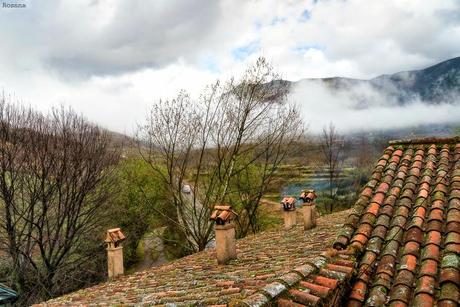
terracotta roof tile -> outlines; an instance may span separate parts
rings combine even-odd
[[[364,302],[367,290],[367,285],[365,282],[358,280],[354,285],[351,292],[350,297],[352,299],[354,299],[361,302]]]
[[[419,252],[421,244],[417,242],[412,241],[408,241],[404,246],[402,253],[405,255],[409,254],[417,256]]]
[[[393,208],[394,202],[388,205],[384,205],[381,209],[381,213],[380,214],[389,216],[390,218],[392,215],[394,210]]]
[[[381,204],[374,202],[370,204],[366,211],[367,212],[373,214],[375,216],[377,216],[380,206],[380,205]]]
[[[398,285],[393,286],[390,293],[390,303],[394,302],[396,303],[397,302],[407,304],[409,303],[411,295],[411,289],[409,286],[401,284],[396,284]]]
[[[314,278],[313,276],[313,280],[316,284],[329,288],[336,288],[338,285],[338,280],[322,276],[315,276]]]
[[[300,237],[270,235],[263,240],[252,241],[248,238],[239,242],[240,258],[230,270],[223,272],[212,264],[196,262],[200,254],[208,256],[209,251],[178,260],[179,271],[172,265],[147,273],[148,278],[123,278],[136,281],[137,290],[141,281],[155,280],[155,284],[149,287],[155,291],[143,297],[143,303],[186,303],[224,304],[235,298],[244,306],[266,306],[270,305],[289,306],[313,305],[332,306],[342,305],[346,302],[348,306],[434,306],[457,306],[460,298],[460,137],[448,139],[405,140],[392,142],[378,161],[369,181],[364,188],[344,224],[334,229],[338,236],[332,246],[339,251],[319,253],[324,244],[321,236],[315,235],[315,239],[299,244]],[[173,274],[207,272],[199,278],[193,277],[201,283],[199,287],[186,289],[165,287],[160,277],[163,271]],[[114,294],[105,285],[94,287],[94,291],[82,295],[75,293],[55,302],[82,302],[81,297],[95,300],[101,292]],[[138,302],[139,296],[128,291],[117,303],[128,304]],[[270,256],[261,246],[256,247],[258,253],[249,252],[255,243],[271,242],[263,247],[277,248]],[[206,276],[224,276],[233,282],[227,283],[223,280],[208,280]],[[299,252],[295,258],[289,249],[297,247]],[[315,245],[317,253],[306,255]],[[192,260],[193,266],[188,263],[187,258]],[[240,244],[249,239],[248,245]],[[249,267],[252,275],[246,275]],[[346,294],[344,301],[339,299]],[[106,291],[97,291],[98,287]]]
[[[319,272],[321,275],[327,277],[339,280],[341,282],[345,280],[347,276],[348,275],[341,272],[336,271],[327,269],[325,268],[321,268]]]
[[[389,254],[385,255],[381,258],[377,267],[376,273],[378,274],[382,274],[383,273],[391,277],[395,274],[394,273],[396,262],[395,257]]]
[[[390,187],[390,185],[386,182],[382,182],[378,187],[376,191],[376,193],[381,193],[386,194],[388,191]]]
[[[434,244],[438,246],[441,246],[441,233],[437,231],[429,231],[426,236],[426,240],[425,238],[426,244]]]
[[[232,220],[238,215],[232,210],[230,205],[216,205],[209,219],[215,221],[218,225],[222,225],[228,221]]]
[[[458,286],[460,286],[460,271],[459,273],[460,268],[446,268],[441,272],[439,281],[441,285],[442,284],[445,282],[451,282],[457,285]]]
[[[410,229],[406,231],[405,234],[406,241],[413,241],[418,243],[422,243],[423,239],[423,232],[421,228],[417,225],[413,226],[415,227],[408,228]]]
[[[392,142],[392,147],[384,153],[390,157],[384,159],[396,165],[382,168],[376,167],[374,172],[379,174],[380,180],[367,186],[372,188],[367,203],[360,202],[359,207],[368,209],[361,212],[359,222],[353,224],[353,234],[347,234],[349,241],[343,240],[339,248],[353,251],[353,246],[359,247],[356,253],[358,269],[348,298],[351,305],[364,304],[374,306],[388,305],[415,306],[457,306],[460,300],[460,137],[449,139],[436,139],[408,140]],[[363,213],[370,212],[376,215],[375,222]],[[371,238],[366,237],[371,225]],[[399,159],[395,156],[396,151],[403,158]],[[382,203],[380,195],[385,195]]]
[[[305,305],[296,303],[291,300],[287,299],[279,299],[278,302],[278,306],[281,307],[302,307]]]
[[[360,225],[356,231],[357,233],[365,235],[367,238],[370,237],[372,230],[372,225],[366,222]]]
[[[115,244],[121,242],[125,240],[125,237],[120,228],[113,228],[115,229],[111,229],[107,230],[106,236],[105,243],[113,243]]]
[[[415,274],[413,271],[404,269],[400,271],[399,271],[394,281],[394,285],[402,284],[407,286],[410,287],[413,283],[415,278]]]
[[[334,214],[319,218],[317,227],[305,232],[300,224],[287,236],[281,227],[255,235],[251,235],[237,241],[238,258],[227,265],[217,265],[215,250],[211,249],[176,260],[161,266],[132,274],[60,297],[47,302],[45,306],[80,305],[163,305],[168,304],[172,306],[209,305],[225,305],[233,301],[248,300],[253,305],[268,304],[274,298],[270,296],[284,295],[289,287],[293,287],[301,280],[303,280],[322,285],[308,278],[313,275],[336,280],[338,285],[344,277],[340,272],[329,271],[329,276],[314,265],[321,265],[321,261],[313,261],[323,252],[325,244],[330,244],[342,228],[342,223],[351,211]]]
[[[432,230],[441,232],[442,230],[442,221],[434,219],[428,221],[425,229],[427,230],[425,231],[430,231]]]
[[[373,189],[370,187],[365,187],[361,193],[362,196],[371,197],[373,192]]]
[[[373,283],[373,287],[383,287],[388,290],[389,289],[390,289],[392,281],[392,277],[389,275],[381,272],[376,275]]]
[[[286,274],[285,274],[278,278],[277,280],[287,285],[288,286],[292,286],[299,282],[302,278],[300,274],[296,272],[291,272]]]
[[[299,199],[303,200],[304,203],[309,203],[313,201],[313,200],[317,198],[317,195],[314,190],[303,190],[300,195]]]
[[[441,290],[439,296],[438,302],[438,306],[456,306],[460,300],[460,293],[458,287],[453,283],[445,283],[441,286]]]
[[[438,262],[432,259],[427,259],[421,262],[420,270],[419,275],[422,276],[426,275],[431,276],[437,276],[438,270]]]
[[[297,201],[296,198],[292,197],[284,197],[281,202],[281,203],[283,206],[284,210],[288,211],[292,211],[296,209],[295,205]]]
[[[431,259],[435,261],[439,262],[440,250],[439,246],[438,246],[434,244],[429,244],[422,249],[421,258],[423,260],[427,259]]]
[[[353,269],[352,267],[339,265],[333,264],[326,264],[326,268],[330,270],[347,274],[347,275],[352,273]]]
[[[435,293],[436,281],[434,277],[426,275],[424,275],[417,279],[417,282],[416,286],[415,291],[416,294],[421,293],[425,293],[434,296]]]
[[[426,293],[419,293],[414,297],[413,304],[414,306],[425,307],[430,307],[434,306],[434,296]]]
[[[326,298],[331,292],[331,288],[320,285],[306,281],[301,281],[300,283],[300,287],[308,289],[309,293],[311,293],[317,296],[322,298]]]
[[[401,258],[400,263],[399,269],[402,270],[407,270],[414,273],[417,265],[417,257],[411,254],[407,254],[409,255],[405,255]]]
[[[310,294],[307,292],[294,289],[289,291],[289,292],[293,298],[294,301],[307,306],[315,305],[320,301],[320,297]]]

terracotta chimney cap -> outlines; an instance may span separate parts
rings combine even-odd
[[[315,190],[302,190],[301,194],[299,198],[300,200],[301,198],[304,202],[309,203],[313,201],[313,200],[317,198],[317,196],[315,192]]]
[[[227,222],[229,222],[236,218],[238,216],[235,211],[232,210],[230,205],[215,205],[212,213],[210,219],[211,220],[215,221],[217,225],[223,225]]]
[[[285,196],[281,202],[281,203],[283,206],[284,210],[288,211],[292,211],[295,210],[296,198],[289,196],[286,197]]]
[[[122,233],[120,228],[113,228],[115,229],[111,229],[107,230],[106,239],[105,238],[105,243],[114,243],[116,244],[122,242],[126,238],[124,234]]]

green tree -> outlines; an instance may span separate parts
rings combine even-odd
[[[125,264],[128,268],[137,261],[136,252],[137,247],[144,234],[151,228],[159,227],[165,224],[165,216],[167,204],[165,197],[165,192],[164,185],[158,176],[144,160],[140,159],[129,159],[121,162],[118,166],[116,171],[117,183],[117,196],[112,207],[113,213],[112,212],[113,219],[110,225],[112,227],[120,227],[127,238],[124,244],[124,258]]]

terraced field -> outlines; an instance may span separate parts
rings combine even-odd
[[[277,170],[272,187],[269,193],[264,197],[273,201],[279,202],[284,195],[291,195],[295,196],[299,195],[302,189],[314,189],[320,196],[326,193],[329,189],[328,172],[328,168],[324,167],[321,168],[312,166],[283,165]],[[350,194],[354,194],[356,189],[355,184],[356,180],[355,169],[351,167],[345,167],[342,173],[339,177],[338,185],[335,188],[339,189],[338,198],[350,197]]]

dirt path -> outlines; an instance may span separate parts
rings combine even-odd
[[[164,251],[164,247],[161,235],[164,230],[163,228],[155,229],[155,230],[144,235],[142,239],[143,249],[143,259],[135,266],[134,272],[141,271],[153,267],[158,266],[167,262]]]

